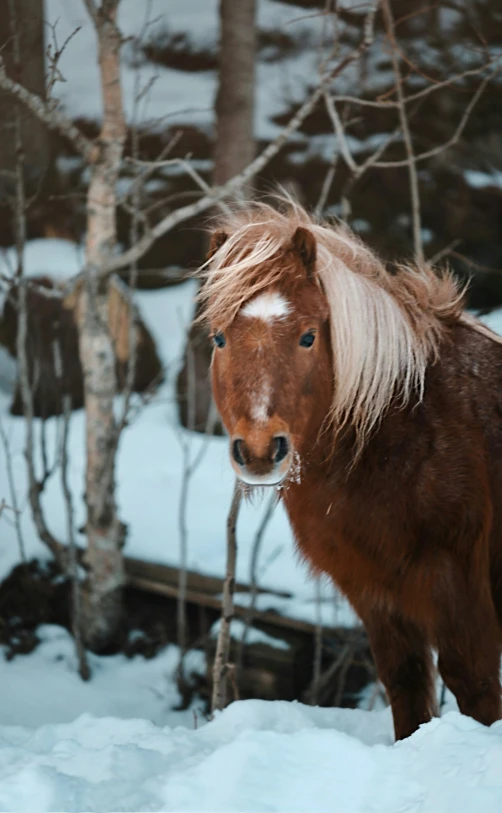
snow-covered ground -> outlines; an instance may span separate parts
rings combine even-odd
[[[71,723],[44,725],[35,731],[17,726],[0,728],[0,809],[14,811],[144,811],[299,811],[339,813],[406,813],[499,813],[502,803],[502,722],[487,729],[454,711],[424,726],[408,740],[392,746],[390,713],[335,709],[319,709],[286,702],[243,701],[233,704],[208,724],[196,727],[159,727],[143,719],[96,718],[86,713]]]
[[[405,742],[394,745],[390,712],[312,708],[296,703],[252,701],[236,702],[209,724],[197,706],[177,712],[179,698],[173,678],[180,654],[170,645],[153,659],[89,656],[93,679],[87,684],[78,679],[73,639],[60,627],[44,626],[36,630],[41,642],[35,651],[8,662],[0,656],[0,810],[53,811],[175,810],[180,811],[317,811],[371,813],[498,813],[502,808],[502,722],[487,729],[459,714],[449,694],[443,717],[426,725]],[[119,512],[129,527],[125,555],[172,565],[179,563],[178,509],[182,468],[181,433],[190,441],[192,457],[205,444],[204,456],[191,481],[188,505],[188,567],[204,573],[222,576],[225,556],[225,520],[233,485],[225,439],[190,436],[179,428],[174,401],[174,383],[194,303],[194,282],[173,288],[136,294],[139,307],[168,372],[165,384],[122,436],[117,466]],[[280,127],[271,119],[302,99],[317,75],[322,42],[330,41],[322,16],[277,0],[257,0],[260,30],[286,32],[303,47],[276,62],[263,50],[258,61],[256,132],[259,138],[274,138]],[[127,119],[133,122],[135,89],[155,80],[135,119],[159,131],[173,123],[190,123],[208,130],[212,127],[216,71],[191,73],[139,62],[132,41],[125,44],[122,74]],[[68,116],[99,119],[101,113],[95,37],[82,0],[44,0],[48,26],[55,25],[59,45],[80,26],[63,55],[60,66],[65,81],[54,89]],[[258,570],[260,586],[290,592],[290,599],[263,592],[257,606],[307,620],[317,620],[316,590],[305,564],[298,560],[284,512],[278,507],[264,537]],[[195,46],[216,51],[218,0],[143,0],[121,0],[119,22],[125,36],[147,40],[163,26],[171,34],[183,33]],[[16,366],[0,352],[0,417],[11,452],[24,541],[28,556],[47,557],[47,552],[37,538],[27,502],[23,420],[8,415],[9,393]],[[33,240],[27,245],[26,271],[66,279],[82,268],[82,247],[60,240]],[[70,475],[78,529],[84,518],[84,415],[74,412],[69,443]],[[248,581],[252,541],[266,505],[244,505],[238,524],[238,580]],[[67,523],[57,474],[49,483],[42,499],[52,532],[64,541]],[[0,579],[19,561],[19,546],[8,510],[0,519]],[[357,624],[353,613],[326,582],[322,584],[322,624]],[[309,137],[294,135],[299,149],[332,158],[336,138],[330,134]],[[12,503],[3,450],[0,446],[0,499]],[[467,181],[477,188],[499,180],[498,174],[471,173]],[[388,81],[390,75],[369,61],[367,83]],[[203,654],[190,653],[186,671],[204,671]],[[339,4],[364,12],[366,0],[339,0]],[[47,425],[49,450],[55,450],[56,420]],[[356,69],[340,77],[340,89],[350,90]],[[502,334],[501,312],[484,320]],[[10,252],[0,257],[2,274],[14,266]],[[350,139],[354,155],[369,144]],[[233,635],[242,636],[242,624],[235,623]],[[271,639],[254,631],[254,641]]]
[[[138,655],[129,659],[123,655],[97,656],[88,652],[88,660],[93,678],[86,683],[79,678],[74,641],[66,629],[55,625],[42,625],[36,630],[40,643],[32,653],[8,661],[0,654],[0,685],[1,689],[0,726],[21,726],[33,729],[43,725],[70,723],[85,712],[97,717],[135,718],[140,716],[160,726],[170,725],[192,727],[195,719],[202,718],[202,704],[195,703],[188,710],[176,711],[181,701],[173,677],[179,662],[179,649],[175,646],[169,645],[151,660]],[[184,658],[185,674],[203,674],[206,668],[204,653],[192,649]]]
[[[142,316],[151,331],[168,372],[165,383],[148,406],[140,410],[138,416],[122,436],[117,465],[119,512],[128,527],[125,553],[132,557],[176,566],[179,562],[180,544],[178,522],[179,500],[183,465],[179,426],[174,399],[174,384],[183,350],[185,332],[189,325],[194,306],[195,280],[182,285],[155,291],[139,291],[136,296]],[[210,575],[223,576],[225,560],[225,524],[233,486],[233,475],[228,460],[227,440],[223,438],[206,439],[199,435],[185,433],[191,445],[191,455],[195,458],[201,445],[205,446],[204,456],[190,483],[187,513],[188,537],[188,568]],[[258,564],[259,586],[291,593],[291,599],[263,593],[257,598],[259,609],[274,609],[294,617],[316,621],[315,584],[295,550],[288,522],[282,507],[278,506],[266,531]],[[46,557],[47,551],[38,539],[27,502],[27,482],[24,455],[24,420],[8,415],[9,393],[0,392],[0,419],[9,440],[24,539],[28,556]],[[26,272],[31,275],[48,274],[61,281],[80,271],[81,253],[79,247],[67,240],[33,240],[28,243],[25,258]],[[74,499],[76,529],[82,526],[85,516],[84,498],[84,411],[74,411],[71,424],[69,443],[69,477]],[[266,504],[258,500],[255,505],[243,505],[238,524],[239,551],[237,573],[239,581],[248,582],[251,548]],[[66,521],[60,479],[57,474],[49,482],[42,498],[48,523],[56,538],[66,539]],[[356,618],[346,603],[337,598],[329,582],[322,582],[322,617],[325,625],[353,624]],[[15,528],[5,511],[1,519],[0,579],[20,560]],[[5,450],[0,447],[0,498],[12,505],[4,458]],[[48,449],[56,449],[57,419],[47,421]],[[7,274],[12,266],[11,252],[0,256],[0,271]],[[10,361],[0,359],[0,381],[9,379]],[[244,604],[248,594],[237,597]],[[40,422],[36,421],[35,431],[40,432]]]
[[[169,647],[153,659],[91,656],[92,681],[84,685],[77,676],[73,642],[62,628],[44,626],[37,631],[43,643],[30,655],[0,662],[0,810],[332,811],[420,811],[424,813],[491,813],[502,808],[502,722],[486,729],[453,711],[427,725],[407,741],[393,746],[390,712],[309,708],[296,703],[249,701],[235,703],[209,724],[197,707],[175,712],[179,697],[172,677],[178,661],[177,647]],[[172,564],[179,562],[178,507],[182,463],[173,386],[182,350],[184,333],[194,307],[194,283],[137,294],[139,306],[168,370],[167,380],[151,404],[142,410],[123,436],[118,461],[118,492],[120,512],[129,527],[126,555]],[[188,564],[203,572],[222,575],[225,554],[224,527],[232,486],[226,439],[188,437],[195,455],[202,442],[207,444],[203,461],[192,481],[188,510]],[[315,589],[304,565],[297,559],[286,517],[278,508],[265,536],[259,567],[260,584],[291,592],[289,600],[263,594],[259,604],[302,618],[316,619]],[[0,417],[11,448],[25,544],[29,555],[46,556],[46,551],[37,540],[26,499],[23,420],[8,415],[8,392],[0,393]],[[80,249],[67,241],[34,241],[27,246],[26,263],[29,274],[51,273],[62,280],[80,270]],[[83,520],[84,424],[81,411],[72,417],[70,440],[70,475],[76,510],[76,526]],[[251,546],[264,505],[246,505],[238,525],[238,578],[247,579]],[[43,499],[51,529],[64,540],[65,519],[58,478],[52,480]],[[0,575],[4,576],[19,559],[16,535],[7,513],[1,518]],[[332,588],[323,584],[323,623],[355,623],[347,604],[335,602]],[[0,450],[0,496],[9,501],[9,487]],[[203,671],[203,655],[195,652],[186,668]],[[501,333],[500,311],[484,320]],[[49,448],[55,439],[56,421],[48,422]],[[7,272],[11,258],[4,256],[2,271]],[[450,695],[446,709],[457,708]]]

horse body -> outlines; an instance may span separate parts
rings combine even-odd
[[[253,216],[224,239],[219,234],[207,285],[208,310],[219,344],[213,358],[213,392],[223,420],[231,436],[231,461],[239,477],[250,484],[279,484],[298,547],[313,569],[330,575],[355,608],[366,627],[380,677],[387,690],[392,707],[397,738],[406,737],[436,712],[431,647],[437,648],[439,671],[456,697],[461,711],[488,725],[500,718],[500,660],[502,635],[502,346],[464,322],[453,287],[441,290],[441,281],[411,276],[386,280],[378,266],[367,266],[372,257],[353,239],[350,249],[356,287],[361,281],[370,288],[365,308],[368,324],[350,324],[351,314],[345,304],[334,321],[331,286],[338,268],[321,268],[319,246],[325,236],[305,222],[306,216],[296,210],[288,226],[281,221],[282,250],[273,243],[273,223]],[[247,272],[248,289],[224,282],[234,268]],[[265,233],[269,255],[265,261],[246,237],[259,242],[260,228]],[[353,391],[345,412],[337,409],[337,398],[343,402],[344,386]],[[337,357],[344,348],[352,362],[348,367]],[[344,262],[337,284],[343,285],[348,263]],[[362,288],[352,291],[353,301],[368,293]],[[351,238],[341,234],[342,249]],[[345,329],[345,347],[339,338]]]

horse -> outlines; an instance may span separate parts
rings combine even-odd
[[[318,223],[294,200],[286,206],[257,202],[236,210],[217,224],[202,272],[201,301],[214,346],[211,368],[213,396],[230,440],[230,462],[244,488],[274,487],[282,498],[299,551],[315,574],[328,574],[354,608],[366,629],[377,670],[391,704],[396,740],[406,738],[437,714],[433,651],[442,680],[455,696],[461,712],[488,726],[501,718],[500,662],[502,638],[502,350],[498,336],[462,310],[465,297],[450,273],[399,264],[390,269],[345,226]]]

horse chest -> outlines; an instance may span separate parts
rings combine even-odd
[[[395,555],[395,538],[391,524],[391,509],[372,512],[372,505],[352,500],[344,490],[334,491],[327,496],[319,486],[307,487],[303,484],[285,494],[285,504],[299,550],[314,570],[328,574],[358,611],[364,608],[384,605],[389,609],[403,602],[403,596],[410,605],[410,615],[416,615],[413,608],[416,603],[413,586],[414,579],[412,571],[404,573]]]

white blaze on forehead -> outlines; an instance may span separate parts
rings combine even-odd
[[[252,396],[251,413],[251,418],[257,422],[264,423],[268,420],[268,410],[270,403],[271,388],[269,382],[265,379],[262,383],[260,390],[256,394]]]
[[[241,313],[247,317],[259,318],[265,321],[271,321],[284,318],[291,312],[291,305],[282,295],[277,292],[265,292],[257,296],[242,307]]]

